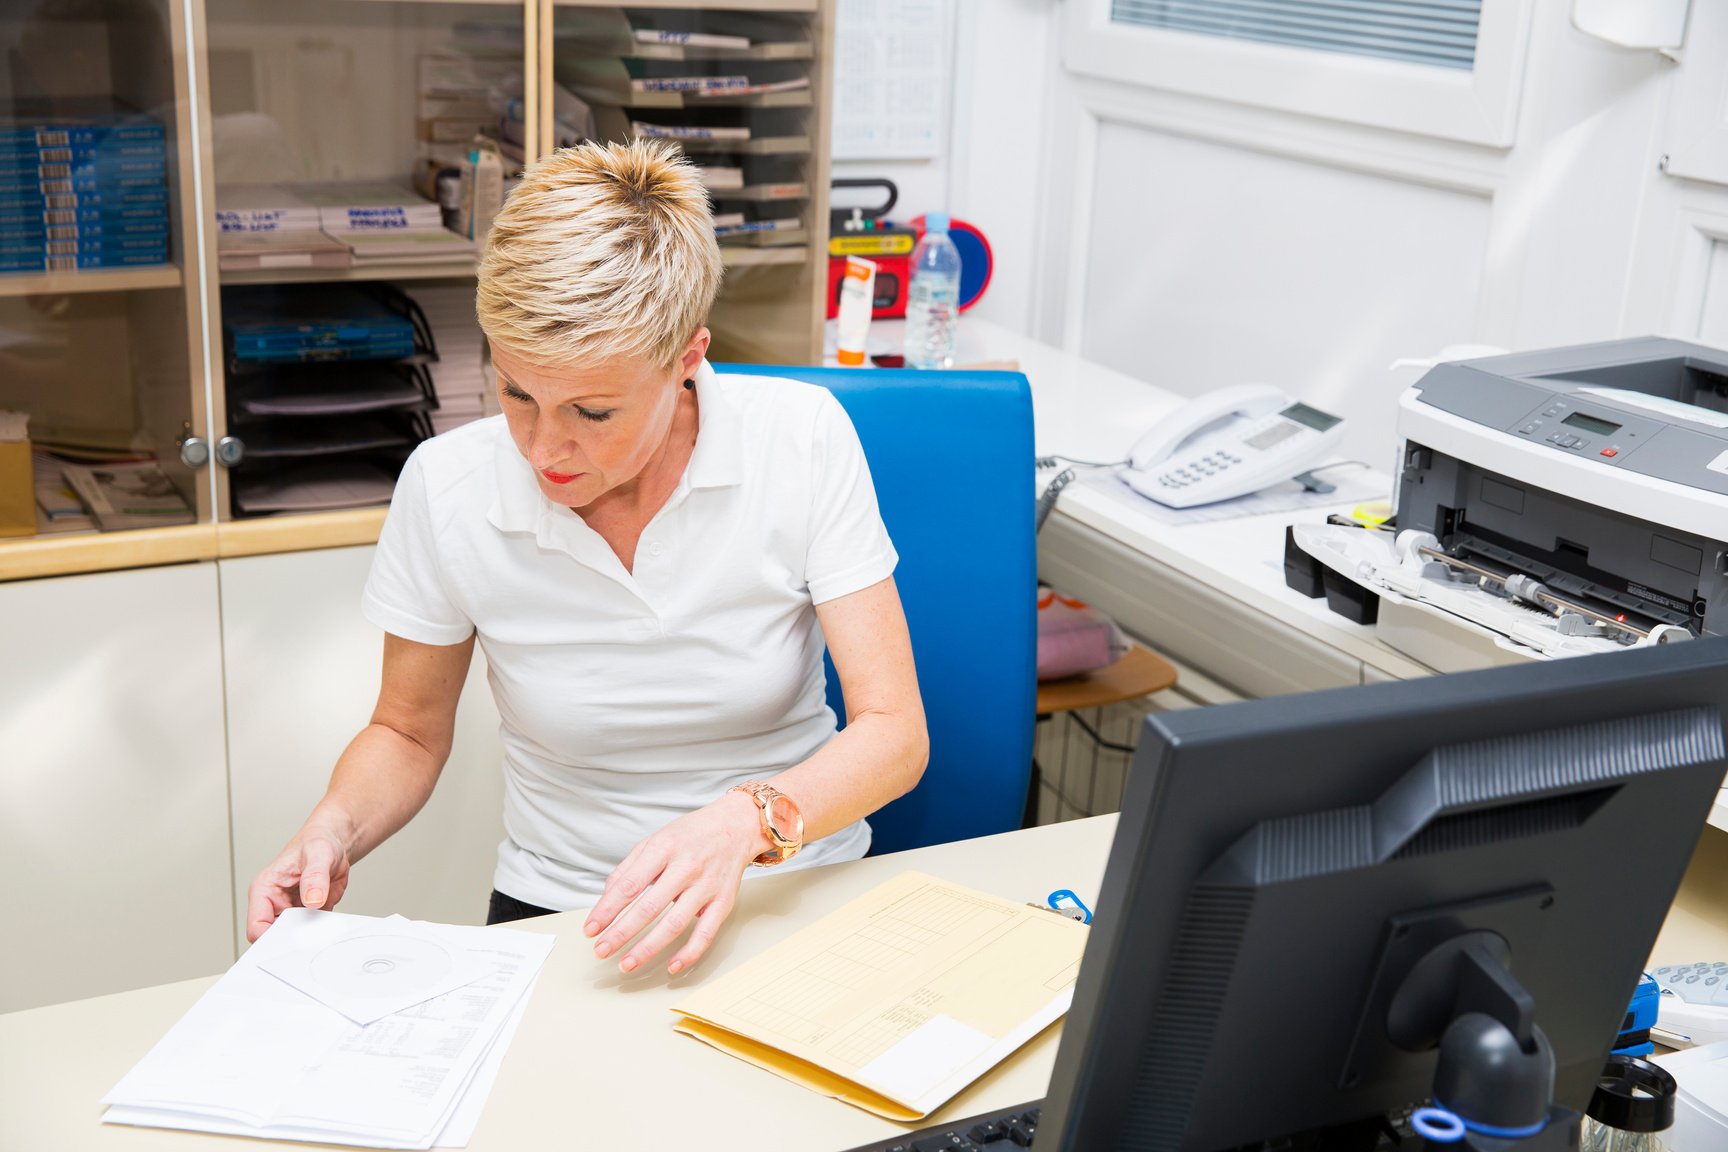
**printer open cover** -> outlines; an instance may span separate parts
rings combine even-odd
[[[1581,653],[1728,633],[1728,353],[1676,340],[1640,338],[1435,365],[1401,396],[1397,427],[1402,444],[1391,530],[1324,524],[1295,526],[1290,542],[1318,562],[1329,587],[1346,581],[1382,640],[1439,670]]]

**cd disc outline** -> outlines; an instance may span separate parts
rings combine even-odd
[[[455,968],[455,957],[442,945],[413,936],[388,934],[370,934],[337,941],[316,951],[308,962],[311,975],[323,987],[346,996],[366,998],[401,995],[434,990]]]

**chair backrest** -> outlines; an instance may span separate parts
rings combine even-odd
[[[907,617],[930,734],[930,763],[918,787],[872,816],[873,854],[1008,831],[1020,827],[1029,781],[1036,692],[1036,663],[1033,418],[1026,377],[1012,372],[836,369],[716,364],[716,370],[788,377],[829,387],[847,410],[866,453],[884,522],[901,559],[895,577]],[[842,724],[846,713],[831,662],[828,667],[828,698]]]

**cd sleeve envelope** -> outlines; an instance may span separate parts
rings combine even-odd
[[[1088,929],[1071,919],[908,871],[790,937],[770,952],[701,988],[672,1009],[681,1015],[678,1030],[798,1084],[898,1122],[921,1120],[1056,1020],[1069,1006]]]

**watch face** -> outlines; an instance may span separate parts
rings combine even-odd
[[[799,809],[790,799],[783,795],[777,795],[770,801],[767,812],[768,820],[773,831],[784,841],[796,842],[801,841],[803,833],[803,821]]]

